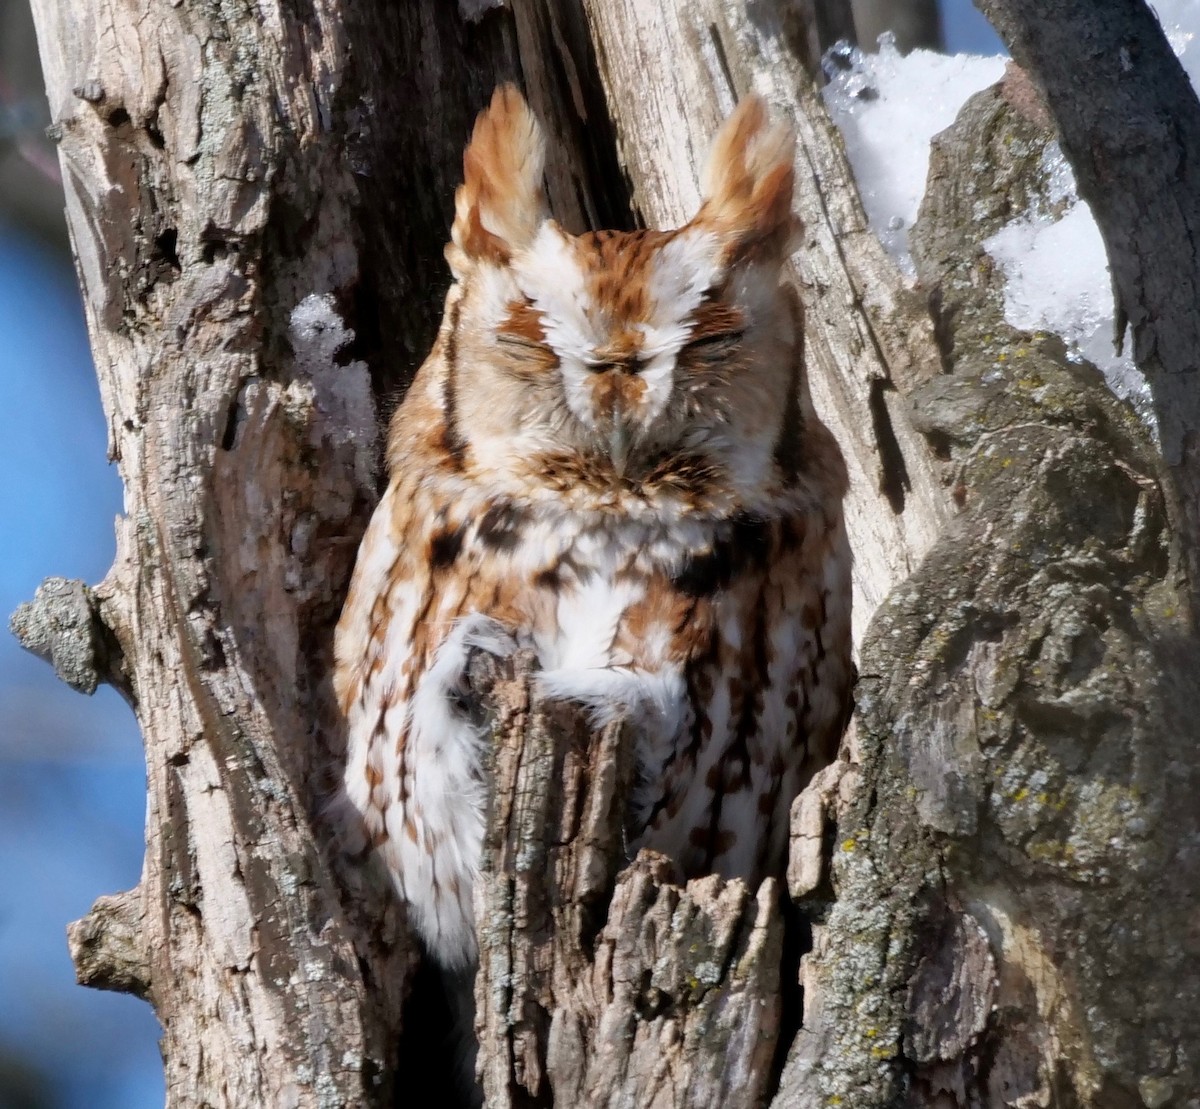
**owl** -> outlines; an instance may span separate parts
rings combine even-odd
[[[849,554],[841,508],[848,481],[839,448],[811,408],[804,377],[802,321],[798,303],[780,275],[798,228],[792,213],[794,135],[753,96],[742,101],[714,140],[698,213],[678,230],[568,234],[549,217],[541,190],[545,152],[538,124],[515,88],[502,87],[479,118],[467,147],[447,258],[453,276],[437,341],[390,424],[387,455],[390,481],[365,534],[335,640],[335,689],[349,735],[343,794],[351,817],[350,847],[379,853],[427,949],[446,969],[469,966],[477,953],[471,897],[485,828],[487,736],[461,706],[470,649],[536,651],[543,693],[587,706],[599,723],[620,716],[634,729],[638,784],[631,799],[634,842],[670,855],[685,877],[714,873],[755,882],[783,867],[790,804],[812,774],[834,758],[852,687]]]

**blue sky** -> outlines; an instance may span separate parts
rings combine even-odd
[[[1002,43],[987,21],[974,6],[971,0],[942,0],[943,26],[948,52],[958,52],[982,54],[1002,54],[1006,52]]]
[[[130,711],[110,689],[85,699],[58,682],[47,665],[22,652],[10,636],[0,633],[0,984],[0,1109],[18,1104],[18,1069],[30,1070],[48,1098],[35,1104],[55,1109],[137,1109],[163,1105],[163,1090],[155,1021],[148,1005],[131,998],[77,988],[65,943],[65,924],[85,914],[95,897],[134,886],[141,870],[145,792],[140,740]],[[105,459],[105,430],[72,268],[3,220],[3,200],[0,196],[0,462],[7,480],[0,482],[0,615],[6,616],[50,574],[100,581],[114,555],[113,518],[121,511],[120,481]],[[998,53],[1000,44],[967,0],[949,0],[944,13],[950,49]]]
[[[144,771],[138,730],[126,705],[108,688],[87,699],[59,683],[48,666],[22,651],[10,635],[0,635],[0,977],[5,1001],[0,1006],[0,1066],[16,1061],[41,1073],[57,1106],[127,1109],[163,1104],[156,1023],[148,1006],[136,999],[76,987],[65,943],[65,923],[85,914],[96,896],[135,885],[140,873],[145,802]],[[49,574],[99,581],[114,555],[113,520],[121,506],[120,483],[105,461],[105,430],[73,273],[67,259],[50,256],[40,245],[0,222],[0,467],[8,478],[0,486],[0,611],[7,616]]]

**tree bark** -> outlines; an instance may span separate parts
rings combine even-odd
[[[1151,389],[1177,525],[1187,538],[1186,555],[1193,591],[1200,583],[1200,321],[1196,306],[1200,288],[1200,148],[1200,101],[1153,11],[1143,0],[1121,0],[1096,6],[1088,0],[977,0],[1018,62],[1041,89],[1077,178],[1081,196],[1087,200],[1104,235],[1117,305],[1117,344],[1130,328],[1134,356]]]
[[[550,206],[568,228],[679,224],[696,209],[697,159],[736,98],[755,89],[797,124],[797,206],[806,231],[790,272],[806,308],[810,390],[848,457],[863,705],[847,753],[796,802],[788,888],[816,932],[803,968],[805,1013],[797,1035],[796,951],[804,932],[774,881],[756,891],[712,878],[678,887],[666,859],[626,855],[622,803],[633,767],[621,727],[599,733],[530,690],[530,660],[476,661],[471,678],[494,733],[494,793],[477,902],[482,960],[475,985],[481,1081],[490,1105],[1181,1105],[1198,1087],[1195,1044],[1170,1018],[1200,1000],[1186,892],[1196,884],[1191,630],[1185,620],[1191,533],[1171,530],[1159,461],[1143,428],[1053,343],[1007,330],[978,244],[1032,188],[1043,133],[996,92],[976,101],[941,148],[919,233],[920,295],[903,282],[868,229],[840,143],[802,63],[805,42],[785,4],[700,0],[665,6],[606,0],[496,5],[313,0],[307,6],[34,0],[89,328],[126,498],[114,571],[95,589],[51,581],[16,619],[17,633],[80,689],[109,680],[134,704],[146,743],[149,793],[146,870],[136,890],[101,900],[70,937],[81,980],[146,996],[162,1021],[169,1105],[376,1105],[421,1082],[411,1048],[425,1014],[405,1012],[419,956],[384,882],[329,853],[320,811],[341,757],[328,688],[330,638],[358,538],[376,494],[377,426],[428,347],[448,278],[441,256],[469,122],[499,80],[518,80],[548,128]]]
[[[348,911],[308,820],[314,784],[327,769],[322,742],[328,666],[327,630],[337,611],[361,518],[375,496],[370,381],[363,362],[333,358],[355,335],[342,327],[336,300],[359,276],[346,130],[329,140],[348,59],[345,34],[327,7],[301,21],[279,6],[217,14],[199,5],[47,3],[34,7],[67,192],[68,217],[115,459],[126,485],[115,566],[86,602],[91,639],[111,644],[86,681],[113,680],[133,703],[146,741],[148,853],[138,889],[101,902],[70,934],[80,976],[89,984],[130,989],[152,1001],[162,1025],[168,1101],[172,1104],[360,1104],[390,1069],[401,998],[415,956],[400,944],[393,909],[360,926]],[[74,634],[57,616],[62,602],[42,593],[24,620],[60,646]]]
[[[805,1017],[781,1084],[778,1105],[929,1106],[1186,1106],[1200,1089],[1195,1032],[1176,1019],[1200,1002],[1194,923],[1199,817],[1189,798],[1198,785],[1195,666],[1180,535],[1170,529],[1163,463],[1146,429],[1110,395],[1096,370],[1071,363],[1056,338],[1018,334],[1004,323],[1002,282],[980,245],[1045,186],[1039,167],[1050,133],[1012,81],[972,98],[952,128],[935,140],[926,198],[911,238],[921,280],[937,313],[947,370],[914,389],[909,398],[916,424],[949,454],[962,511],[914,574],[879,610],[861,650],[856,763],[822,809],[835,818],[832,902],[804,964]]]

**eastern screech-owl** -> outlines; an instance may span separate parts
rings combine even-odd
[[[447,257],[454,277],[436,344],[391,423],[388,452],[390,484],[368,527],[337,633],[335,686],[350,736],[344,791],[356,815],[358,845],[379,851],[432,955],[446,967],[468,965],[476,954],[472,900],[485,812],[485,736],[457,707],[467,651],[474,644],[500,652],[520,643],[537,651],[544,691],[591,706],[599,718],[624,714],[636,729],[640,785],[632,799],[635,842],[671,855],[687,876],[713,872],[756,881],[782,867],[790,803],[813,773],[833,759],[851,693],[849,559],[841,507],[848,480],[838,447],[811,410],[803,375],[802,323],[796,298],[779,277],[797,227],[792,211],[794,135],[755,98],[744,99],[715,139],[699,213],[679,230],[566,234],[547,214],[542,194],[543,139],[519,93],[506,86],[480,116],[467,149]]]

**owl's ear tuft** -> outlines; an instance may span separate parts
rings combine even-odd
[[[542,189],[544,162],[544,141],[539,124],[518,90],[509,83],[496,88],[489,107],[479,114],[469,143],[464,154],[464,182],[456,191],[452,240],[445,253],[456,278],[461,279],[474,263],[485,261],[505,265],[514,252],[529,244],[548,214]]]
[[[771,122],[764,99],[754,94],[741,100],[715,138],[702,183],[704,200],[694,222],[712,227],[726,243],[731,262],[751,254],[785,256],[801,226],[792,211],[794,176],[795,133],[790,125],[781,121]]]

